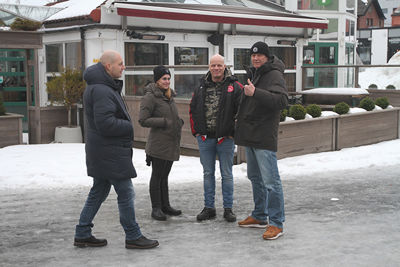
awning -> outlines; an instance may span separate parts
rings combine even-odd
[[[114,6],[117,10],[117,14],[121,16],[126,16],[169,20],[214,23],[246,25],[261,26],[281,27],[296,28],[308,28],[327,29],[329,20],[298,15],[287,12],[278,12],[241,7],[224,5],[210,5],[188,4],[154,3],[142,3],[114,2]]]

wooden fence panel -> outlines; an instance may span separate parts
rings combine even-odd
[[[344,148],[372,144],[384,141],[396,139],[399,135],[398,131],[399,119],[399,108],[379,111],[358,113],[354,114],[344,115],[338,117],[337,128],[337,150]]]

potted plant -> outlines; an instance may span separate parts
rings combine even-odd
[[[49,95],[49,99],[52,105],[55,104],[62,105],[66,106],[68,114],[68,125],[56,127],[55,142],[69,143],[72,142],[82,142],[82,135],[80,127],[81,126],[73,125],[72,126],[71,113],[72,108],[77,106],[77,104],[81,101],[82,97],[85,87],[85,82],[82,76],[82,71],[77,69],[72,69],[68,67],[64,68],[58,77],[53,73],[53,76],[46,84],[46,90]]]

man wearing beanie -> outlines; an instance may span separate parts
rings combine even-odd
[[[237,119],[235,135],[235,144],[246,147],[247,175],[252,184],[253,198],[255,206],[250,216],[238,223],[240,227],[267,228],[263,235],[263,239],[270,240],[276,239],[283,234],[283,223],[285,219],[284,210],[284,200],[282,186],[277,164],[276,152],[277,148],[278,130],[280,119],[280,111],[288,105],[288,94],[283,76],[284,68],[283,62],[271,54],[268,45],[263,42],[257,42],[251,48],[251,60],[253,67],[248,70],[248,83],[244,87]]]

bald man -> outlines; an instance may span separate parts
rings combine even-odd
[[[81,247],[99,247],[107,245],[107,239],[99,239],[92,235],[93,220],[102,203],[107,197],[112,185],[118,196],[118,205],[121,224],[125,232],[125,247],[129,249],[144,249],[159,246],[158,240],[150,240],[143,236],[135,219],[134,200],[135,195],[131,178],[138,176],[132,163],[132,147],[134,134],[131,119],[121,96],[123,82],[119,80],[125,67],[119,52],[110,50],[104,52],[98,64],[88,67],[84,73],[84,79],[88,83],[83,97],[86,122],[85,126],[86,130],[85,143],[87,174],[93,178],[93,185],[90,191],[80,216],[79,222],[76,226],[74,246]]]
[[[198,143],[200,155],[200,161],[203,167],[204,207],[202,211],[197,216],[198,221],[208,220],[216,217],[215,200],[215,172],[216,156],[218,155],[220,171],[222,178],[222,189],[224,213],[223,216],[227,222],[232,222],[236,221],[236,217],[232,210],[233,202],[233,177],[232,170],[234,151],[234,143],[233,139],[234,133],[235,115],[238,109],[239,100],[241,93],[241,84],[237,82],[237,78],[230,73],[225,64],[224,59],[221,55],[217,54],[210,58],[208,73],[202,78],[200,87],[195,89],[190,105],[190,118],[192,134],[196,137]]]

